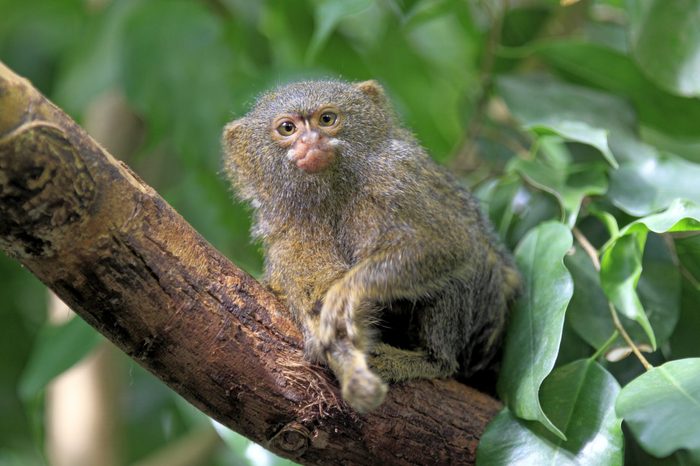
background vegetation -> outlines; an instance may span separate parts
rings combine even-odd
[[[35,85],[82,124],[89,118],[91,106],[106,95],[118,96],[136,122],[122,157],[214,245],[255,276],[262,264],[257,247],[248,242],[248,212],[234,202],[220,172],[219,135],[224,122],[242,114],[258,92],[283,82],[308,77],[376,78],[384,84],[402,117],[436,159],[454,168],[480,197],[497,230],[515,253],[526,280],[526,293],[512,319],[498,392],[508,407],[490,425],[479,449],[480,464],[700,464],[700,209],[700,0],[479,1],[417,0],[196,1],[76,0],[0,0],[0,59]],[[57,326],[46,321],[47,292],[32,276],[2,255],[0,273],[0,464],[44,464],[46,385],[103,341],[79,319]],[[211,428],[209,421],[125,357],[114,354],[108,363],[114,379],[116,465],[148,460],[181,447],[190,434]],[[216,441],[202,451],[197,464],[261,464],[278,460],[250,450],[247,440],[222,431],[232,449]]]

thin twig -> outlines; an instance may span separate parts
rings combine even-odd
[[[620,320],[616,310],[612,303],[608,301],[609,307],[614,325],[617,331],[647,371],[653,367],[643,355],[637,346],[633,341],[625,329]],[[574,227],[572,231],[577,240],[590,258],[596,271],[600,271],[601,266],[598,256],[598,252],[596,249],[579,229]]]
[[[645,370],[649,370],[653,368],[653,367],[643,355],[624,328],[620,320],[616,310],[613,304],[609,302],[609,307],[612,317],[615,328],[616,328],[645,369]]]
[[[681,272],[681,273],[691,284],[695,289],[699,289],[700,291],[700,282],[683,264],[679,264],[679,268]]]
[[[674,240],[677,236],[673,234],[666,233],[661,235],[661,236],[665,243],[672,252],[672,255],[671,255],[673,262],[679,269],[684,278],[686,278],[695,289],[700,289],[700,281],[693,275],[691,271],[686,268],[680,259],[678,253],[676,245]]]
[[[600,271],[600,267],[601,268],[597,250],[588,240],[578,228],[574,226],[573,233],[577,240],[581,245],[584,250],[590,258],[596,271]]]

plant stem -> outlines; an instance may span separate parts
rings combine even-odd
[[[616,310],[613,304],[609,302],[609,307],[612,317],[614,325],[617,330],[646,370],[652,369],[653,367],[643,355],[624,328],[620,321]]]
[[[614,305],[608,301],[609,308],[611,313],[612,319],[617,332],[622,337],[643,366],[647,371],[653,367],[643,355],[624,328],[620,320]],[[572,231],[575,237],[590,258],[596,271],[600,272],[600,262],[598,256],[598,251],[578,228],[574,227]],[[607,347],[610,341],[609,339],[602,348],[598,350],[594,356],[598,357],[603,348]],[[616,338],[615,334],[610,338]]]
[[[588,240],[578,228],[574,227],[572,231],[575,237],[590,258],[596,271],[600,271],[600,263],[597,250],[595,248]]]
[[[666,233],[662,235],[663,240],[672,252],[672,258],[674,263],[679,269],[684,278],[689,281],[692,286],[697,290],[700,290],[700,281],[693,275],[691,271],[686,268],[681,261],[678,255],[677,249],[674,240],[674,235]]]
[[[617,339],[620,335],[619,330],[614,330],[610,338],[599,348],[596,351],[589,359],[595,360],[605,353],[608,349]]]
[[[681,264],[679,264],[679,268],[684,278],[690,282],[690,283],[696,290],[700,290],[700,282],[686,267]]]

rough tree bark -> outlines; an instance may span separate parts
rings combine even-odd
[[[130,356],[211,417],[282,456],[304,464],[474,464],[477,443],[485,427],[501,406],[496,400],[452,380],[413,381],[392,386],[385,404],[369,415],[359,416],[341,402],[334,380],[325,369],[312,366],[303,359],[300,336],[281,304],[263,287],[220,254],[183,220],[156,192],[91,139],[81,128],[31,86],[0,63],[0,248],[31,271],[87,321]]]

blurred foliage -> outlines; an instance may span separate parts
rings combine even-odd
[[[81,123],[90,103],[109,90],[121,92],[146,131],[128,163],[212,243],[251,274],[261,273],[260,251],[248,240],[249,219],[246,209],[235,202],[221,173],[219,138],[224,122],[244,113],[257,93],[280,83],[307,77],[340,77],[350,80],[379,79],[385,86],[404,121],[437,160],[450,166],[471,185],[525,273],[526,291],[511,320],[499,393],[508,407],[491,423],[478,452],[483,465],[514,464],[687,464],[700,463],[700,345],[696,342],[700,329],[700,88],[700,0],[591,0],[561,4],[555,0],[308,0],[296,2],[232,0],[185,1],[175,0],[0,0],[0,59],[31,82]],[[77,322],[53,329],[45,321],[46,296],[38,282],[23,269],[0,256],[0,464],[40,464],[45,461],[42,444],[43,388],[52,377],[84,356],[95,343],[95,334]],[[126,381],[121,406],[123,461],[128,464],[166,447],[208,421],[126,357],[118,367]],[[276,464],[277,460],[217,426],[229,449],[221,447],[202,464]],[[647,372],[619,334],[624,330],[654,368]]]

